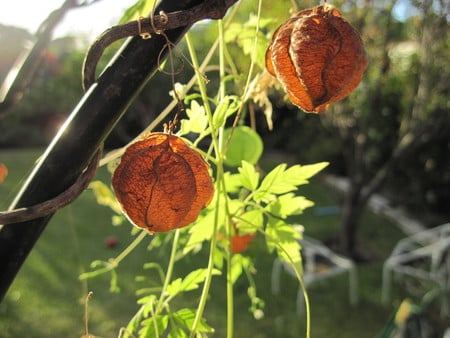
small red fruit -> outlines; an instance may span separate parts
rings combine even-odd
[[[8,170],[6,166],[2,163],[0,163],[0,185],[4,181],[8,174]]]
[[[104,245],[109,248],[114,248],[118,245],[118,241],[117,237],[113,236],[108,236],[104,241]]]
[[[254,236],[253,234],[249,234],[241,235],[236,234],[231,237],[231,242],[232,252],[235,253],[241,253],[248,249],[249,243],[253,240]]]

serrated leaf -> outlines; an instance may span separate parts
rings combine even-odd
[[[287,169],[283,175],[285,180],[297,186],[308,183],[308,179],[309,179],[325,168],[328,164],[328,162],[321,162],[317,163],[308,165],[295,165]]]
[[[231,280],[233,285],[245,269],[247,269],[251,266],[251,262],[250,258],[243,256],[239,254],[235,254],[232,258],[231,269]]]
[[[235,254],[232,258],[230,276],[232,285],[233,284],[234,284],[238,278],[239,278],[243,271],[243,267],[241,262],[240,259],[243,256],[239,254]]]
[[[242,188],[241,175],[239,174],[233,174],[228,171],[224,173],[224,179],[227,193],[233,194],[234,193],[238,193],[241,189]]]
[[[292,193],[288,193],[277,197],[277,199],[268,204],[267,209],[272,215],[277,216],[284,219],[289,216],[302,214],[303,210],[314,205],[314,203],[302,196],[296,196]]]
[[[309,178],[310,178],[328,165],[329,164],[325,162],[315,164],[302,166],[300,165],[295,165],[286,169],[287,165],[283,163],[274,168],[262,181],[257,194],[255,195],[255,199],[260,200],[268,200],[272,194],[278,195],[287,193],[291,191],[296,190],[298,186],[307,183]]]
[[[179,278],[174,280],[168,285],[166,290],[168,294],[169,294],[173,297],[182,292],[190,291],[198,288],[200,283],[201,283],[205,280],[207,273],[207,269],[198,269],[191,272],[184,278]],[[216,269],[213,269],[212,274],[215,275],[220,275],[220,271]]]
[[[266,233],[266,242],[268,247],[271,252],[275,249],[279,258],[283,261],[295,266],[296,268],[300,268],[302,260],[301,257],[301,247],[299,241],[301,238],[301,234],[296,231],[293,227],[287,224],[282,220],[270,218],[265,231]]]
[[[157,300],[157,299],[156,295],[152,294],[150,295],[139,298],[137,302],[139,304],[145,305],[143,304],[154,304]]]
[[[200,134],[207,128],[208,121],[204,107],[200,105],[196,100],[191,100],[191,107],[186,109],[186,113],[189,118],[181,120],[180,135],[185,135],[191,132]]]
[[[264,220],[263,211],[260,209],[255,209],[248,211],[236,218],[236,224],[240,235],[247,234],[252,234],[259,230],[263,228]]]
[[[189,330],[187,327],[184,331],[183,329],[172,322],[168,336],[168,338],[185,338],[189,337],[185,330]]]
[[[238,170],[240,174],[241,185],[247,189],[251,191],[255,190],[258,186],[259,180],[259,174],[256,170],[255,167],[246,161],[242,161],[242,165],[238,169]]]
[[[230,42],[235,41],[242,50],[245,55],[252,55],[255,51],[255,61],[261,69],[265,69],[265,54],[269,41],[267,36],[265,36],[261,30],[257,32],[258,39],[255,46],[256,29],[257,25],[261,29],[271,23],[272,19],[260,20],[254,14],[250,14],[249,19],[244,24],[234,23],[227,28],[225,35],[225,41]]]
[[[285,171],[287,164],[283,163],[276,167],[267,174],[262,181],[260,186],[257,191],[255,195],[255,200],[268,200],[271,195],[285,193],[296,189],[295,185],[289,184],[289,182],[284,182],[282,176]]]
[[[174,280],[167,286],[166,291],[167,293],[173,297],[182,291],[181,287],[182,283],[182,279],[180,278],[178,278]]]
[[[208,271],[207,269],[198,269],[189,273],[183,280],[181,286],[181,290],[184,291],[189,291],[198,288],[199,284],[204,282],[205,279],[207,275]],[[219,275],[222,273],[218,270],[213,268],[212,275]]]
[[[183,249],[183,255],[185,255],[191,251],[201,246],[204,241],[211,239],[213,233],[214,211],[211,209],[207,208],[206,213],[200,216],[190,227],[188,233],[188,239]],[[213,205],[214,201],[210,204]]]
[[[142,338],[149,338],[160,337],[167,327],[169,319],[169,315],[159,315],[154,317],[152,317],[144,320],[140,323],[144,326],[139,332],[139,337]]]
[[[196,309],[190,309],[187,308],[179,310],[171,315],[171,318],[177,322],[180,327],[186,327],[189,331],[192,327],[196,313]],[[202,318],[199,323],[197,327],[197,332],[214,332],[214,329],[207,324],[205,319]]]

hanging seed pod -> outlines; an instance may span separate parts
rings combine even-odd
[[[150,233],[167,231],[185,226],[195,221],[202,209],[210,203],[214,193],[213,183],[208,170],[209,166],[203,159],[199,153],[192,149],[179,137],[163,133],[155,133],[142,140],[137,142],[128,147],[113,175],[112,184],[117,198],[125,212],[134,224],[140,227],[148,229]]]
[[[301,11],[281,25],[274,34],[266,54],[266,67],[269,73],[278,78],[283,85],[292,103],[308,112],[320,112],[326,110],[330,103],[338,101],[342,99],[355,89],[361,80],[367,65],[366,55],[362,41],[358,32],[344,19],[339,11],[328,4]]]

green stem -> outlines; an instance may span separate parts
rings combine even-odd
[[[106,267],[90,272],[82,273],[79,277],[80,281],[88,278],[96,277],[102,274],[110,271],[116,268],[122,260],[126,258],[140,243],[149,233],[145,231],[141,231],[141,232],[129,246],[119,254],[116,258],[112,258],[108,261],[108,265]]]
[[[161,292],[159,300],[156,307],[155,314],[158,315],[162,308],[164,304],[164,299],[167,295],[166,294],[166,290],[171,280],[174,266],[176,259],[176,255],[179,237],[180,235],[180,229],[176,229],[175,232],[169,261],[163,286]]]
[[[217,138],[217,134],[214,128],[212,114],[207,94],[205,81],[200,71],[197,56],[190,37],[189,33],[185,35],[186,39],[187,45],[191,57],[192,63],[198,83],[205,110],[211,130],[212,141],[217,160],[217,169],[216,190],[217,195],[214,215],[213,234],[211,239],[209,257],[208,262],[207,273],[203,287],[202,292],[196,314],[192,325],[190,337],[195,337],[197,329],[203,314],[208,296],[213,274],[214,262],[214,252],[216,249],[218,222],[219,224],[220,194],[220,184],[217,183],[223,180],[223,163]]]
[[[177,229],[175,231],[171,252],[167,269],[166,274],[163,285],[158,302],[157,301],[156,307],[154,311],[152,311],[152,315],[155,332],[156,337],[159,337],[158,324],[156,319],[159,314],[163,308],[166,301],[167,301],[167,297],[166,290],[171,280],[174,266],[178,243],[180,231],[181,230]]]
[[[208,123],[211,130],[212,141],[214,150],[216,155],[216,158],[220,158],[220,149],[218,143],[217,136],[217,132],[213,124],[213,116],[210,104],[207,93],[205,81],[203,75],[200,70],[198,59],[189,33],[188,32],[185,36],[193,67],[194,69],[203,103],[208,120]]]
[[[133,251],[148,234],[148,232],[143,230],[129,246],[113,260],[115,261],[117,265]]]
[[[308,295],[302,278],[301,273],[298,269],[294,261],[284,247],[272,237],[265,232],[261,230],[259,231],[265,236],[271,238],[274,243],[282,250],[288,259],[290,264],[294,271],[297,279],[301,287],[305,303],[306,321],[306,338],[310,338],[311,325],[310,324],[310,304]]]
[[[213,274],[214,264],[214,251],[216,250],[217,240],[217,233],[219,218],[220,199],[218,194],[216,201],[213,228],[213,232],[211,240],[209,256],[208,261],[207,273],[203,287],[195,318],[194,319],[191,330],[190,338],[194,338],[196,335],[197,328],[202,318],[208,296]]]
[[[232,263],[232,249],[231,245],[232,231],[232,222],[231,222],[225,183],[223,174],[220,178],[220,182],[225,200],[225,208],[227,219],[226,229],[228,241],[228,249],[226,253],[227,269],[227,288],[226,286],[227,294],[227,338],[232,338],[234,331],[234,298],[233,285],[231,273]],[[218,20],[219,42],[219,73],[221,81],[220,80],[219,95],[219,102],[224,99],[226,94],[225,75],[225,42],[223,24],[223,20]],[[223,125],[219,132],[219,146],[222,150],[223,134]]]

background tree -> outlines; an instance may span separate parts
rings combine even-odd
[[[341,249],[354,256],[358,256],[356,238],[360,217],[371,196],[381,188],[395,168],[399,175],[403,163],[417,163],[416,152],[428,145],[448,151],[448,136],[446,144],[442,136],[447,135],[450,127],[448,110],[449,80],[449,73],[444,65],[449,54],[449,29],[444,2],[426,0],[413,2],[420,14],[403,23],[394,20],[392,12],[396,2],[390,2],[380,9],[378,2],[367,1],[364,7],[357,7],[355,2],[350,2],[355,24],[362,33],[370,59],[365,81],[352,98],[335,105],[325,114],[320,115],[325,126],[336,133],[341,143],[346,172],[349,179],[349,188],[346,193],[343,207],[340,239]],[[410,177],[409,183],[420,179],[417,177]]]

